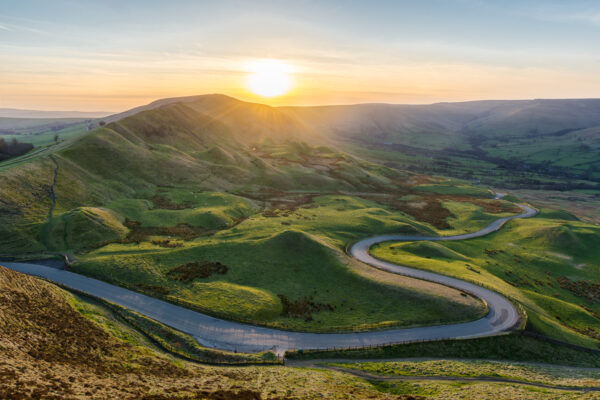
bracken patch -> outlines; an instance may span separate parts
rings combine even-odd
[[[334,311],[334,307],[332,305],[328,304],[314,302],[312,297],[306,297],[300,300],[292,301],[282,294],[278,294],[278,296],[281,301],[283,306],[282,315],[293,318],[303,318],[307,321],[312,321],[312,312],[329,311]]]
[[[226,274],[228,270],[227,266],[219,262],[203,261],[198,262],[189,262],[173,268],[166,274],[173,279],[188,283],[197,278],[204,279],[202,278],[207,278],[214,274]]]

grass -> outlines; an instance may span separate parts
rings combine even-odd
[[[135,312],[130,311],[117,305],[104,303],[110,309],[128,324],[141,332],[148,337],[162,348],[172,354],[191,360],[204,363],[215,364],[233,365],[256,364],[281,364],[281,362],[275,354],[271,352],[255,353],[248,354],[244,353],[236,353],[221,351],[200,346],[196,340],[185,334]]]
[[[498,360],[514,362],[525,362],[599,368],[600,364],[600,354],[593,353],[543,341],[524,335],[517,334],[483,338],[458,340],[392,345],[375,348],[317,351],[305,350],[301,353],[290,351],[286,353],[286,358],[293,359],[375,359],[408,358],[441,358],[464,359]]]
[[[7,254],[58,252],[71,254],[77,258],[73,270],[221,317],[289,329],[320,331],[358,330],[472,320],[486,312],[481,303],[456,291],[414,280],[401,279],[360,268],[344,254],[345,245],[362,237],[393,232],[423,235],[453,234],[479,229],[497,217],[511,214],[511,203],[492,200],[489,190],[472,186],[463,181],[438,179],[392,170],[326,147],[316,147],[294,141],[277,141],[259,136],[260,129],[234,133],[230,118],[215,119],[194,110],[203,104],[176,104],[139,114],[58,144],[49,149],[57,165],[42,154],[0,172],[0,197],[4,203],[0,218],[0,247]],[[409,249],[421,254],[435,253],[428,259],[398,248],[394,249],[401,262],[481,281],[524,302],[536,328],[543,332],[554,330],[560,338],[588,345],[586,326],[594,327],[592,314],[558,298],[547,287],[540,298],[513,287],[499,268],[481,266],[481,246],[472,253],[443,244],[434,248]],[[218,262],[228,267],[227,272],[181,282],[168,272],[184,264]],[[56,194],[56,205],[49,219],[51,191]],[[543,308],[550,303],[559,313]],[[528,248],[545,248],[541,242]],[[448,253],[455,259],[442,261]]]
[[[389,376],[428,376],[467,377],[474,378],[485,377],[502,378],[520,381],[561,386],[600,386],[600,370],[594,369],[530,364],[526,363],[511,363],[496,361],[468,360],[404,360],[402,361],[388,361],[344,363],[325,363],[328,365],[362,371],[378,375]]]
[[[593,399],[597,398],[597,392],[568,391],[538,388],[524,385],[486,382],[451,382],[433,379],[424,381],[415,380],[407,381],[386,381],[382,382],[376,381],[371,382],[374,388],[385,394],[401,399],[421,400],[430,399],[455,399],[459,398],[489,400],[511,400],[516,399],[539,400],[570,399]]]
[[[444,184],[423,184],[415,186],[415,190],[419,191],[436,193],[443,195],[465,195],[474,197],[491,198],[493,197],[493,193],[487,189],[464,184],[459,181],[450,181]]]
[[[316,331],[353,330],[401,325],[405,326],[478,317],[483,311],[481,303],[456,291],[446,292],[439,298],[430,287],[415,280],[412,289],[372,281],[348,268],[350,261],[341,251],[318,237],[298,230],[296,226],[290,225],[283,231],[275,217],[253,216],[235,227],[212,236],[183,243],[182,247],[167,249],[146,242],[138,244],[111,244],[88,254],[74,266],[74,270],[138,290],[137,284],[150,284],[166,289],[163,298],[215,315],[278,327]],[[227,267],[227,272],[185,282],[173,277],[170,271],[193,260],[219,262]],[[313,302],[330,306],[316,313],[305,314],[305,318],[291,318],[285,315],[279,294],[293,302],[309,297]],[[303,222],[304,212],[316,212],[312,209],[299,211],[298,219]],[[348,296],[348,293],[361,293],[361,296]]]
[[[523,305],[529,316],[529,328],[550,337],[589,347],[596,348],[600,335],[600,321],[597,316],[600,312],[598,301],[586,291],[594,290],[594,285],[585,285],[586,281],[594,284],[598,271],[598,248],[592,244],[600,240],[600,230],[596,226],[573,220],[572,215],[543,209],[536,218],[512,221],[498,232],[485,237],[464,241],[438,243],[436,251],[422,252],[411,243],[390,244],[384,243],[373,248],[371,253],[380,258],[481,283],[515,299]],[[576,291],[577,283],[582,281],[583,289]]]
[[[386,398],[365,382],[342,374],[286,368],[281,366],[263,366],[223,367],[202,365],[181,360],[163,352],[143,335],[124,322],[101,304],[72,295],[42,280],[0,267],[0,346],[2,353],[0,360],[0,398],[12,399],[57,398],[93,398],[147,399],[198,398],[214,400],[252,399],[311,398],[318,396],[334,399],[348,398],[348,394],[360,398]]]

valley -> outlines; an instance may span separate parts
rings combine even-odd
[[[595,175],[580,179],[581,188],[563,187],[574,194],[585,188],[591,207],[584,215],[575,207],[565,207],[565,198],[550,202],[534,189],[515,188],[509,178],[487,182],[507,196],[497,196],[490,186],[473,178],[425,175],[429,171],[392,161],[407,154],[390,144],[357,146],[328,111],[271,107],[217,95],[165,100],[122,116],[104,118],[107,123],[0,163],[0,264],[70,286],[77,299],[73,308],[109,334],[131,343],[151,358],[180,368],[182,376],[168,380],[187,394],[197,390],[184,385],[199,367],[218,375],[229,371],[189,363],[275,365],[259,367],[267,375],[319,379],[333,372],[276,366],[286,359],[359,359],[431,356],[596,366],[600,327],[595,280],[598,264],[594,245],[600,237],[594,217]],[[335,376],[344,376],[343,384],[374,396],[427,396],[450,391],[441,375],[435,390],[416,389],[421,383],[384,384],[381,379],[348,376],[337,370]],[[67,271],[26,264],[39,259],[68,261]],[[402,342],[451,338],[462,339],[438,342],[433,353],[426,343],[396,344]],[[29,285],[52,285],[3,270],[12,279],[29,279]],[[556,386],[543,388],[537,398],[551,398]],[[464,383],[467,393],[478,393],[480,383]],[[137,377],[130,382],[132,397],[140,384]],[[252,398],[280,396],[259,390]],[[571,180],[572,175],[551,178],[557,183]],[[549,172],[529,171],[544,180]],[[89,291],[73,282],[90,282]],[[510,380],[511,390],[526,390]],[[323,390],[335,390],[325,378]],[[508,335],[464,340],[499,333]],[[515,167],[512,177],[523,173]]]

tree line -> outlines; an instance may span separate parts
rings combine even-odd
[[[24,154],[31,150],[34,146],[30,143],[24,143],[20,142],[15,138],[7,142],[4,138],[0,138],[0,161],[4,160]]]

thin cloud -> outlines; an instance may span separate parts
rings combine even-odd
[[[587,22],[596,25],[600,25],[600,12],[596,13],[593,13],[589,14],[583,13],[579,14],[575,14],[566,16],[566,19],[577,21]]]

